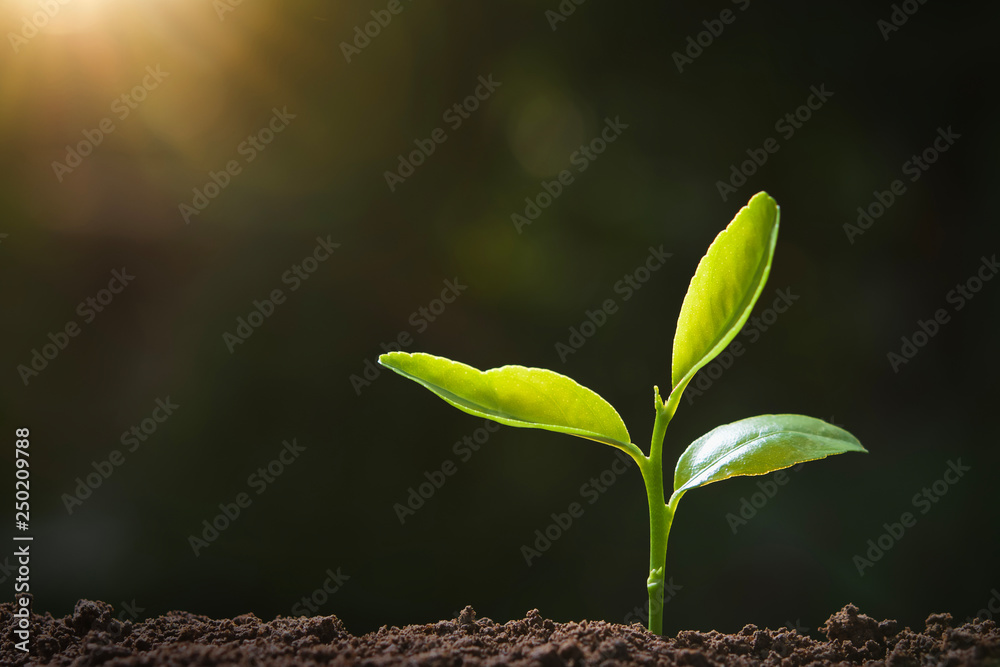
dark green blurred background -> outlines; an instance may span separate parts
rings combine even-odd
[[[849,601],[871,615],[917,625],[932,611],[974,616],[1000,587],[995,418],[999,281],[988,282],[959,312],[946,296],[997,252],[996,7],[927,2],[885,40],[877,22],[894,13],[891,4],[586,2],[551,29],[552,2],[410,3],[348,62],[342,47],[388,3],[218,3],[73,0],[42,32],[0,56],[2,354],[2,407],[7,493],[13,494],[13,429],[31,427],[34,609],[66,615],[79,597],[137,606],[139,617],[180,609],[217,616],[287,614],[336,570],[349,577],[317,612],[338,615],[354,633],[449,617],[466,604],[499,621],[534,608],[557,620],[597,618],[621,622],[646,599],[648,531],[644,487],[633,468],[590,505],[580,488],[616,460],[612,448],[560,435],[503,427],[465,462],[452,447],[483,424],[388,371],[357,392],[350,380],[404,331],[414,337],[408,349],[446,355],[481,368],[511,363],[553,368],[594,389],[618,408],[638,445],[649,448],[653,385],[669,386],[673,328],[688,281],[712,239],[755,192],[766,189],[781,204],[782,228],[771,278],[754,315],[762,315],[782,288],[800,298],[762,334],[741,336],[746,352],[700,396],[683,401],[666,439],[668,469],[687,443],[715,426],[759,413],[796,412],[831,420],[854,432],[871,452],[804,465],[735,535],[728,521],[764,478],[742,478],[688,494],[673,526],[666,566],[678,590],[665,612],[665,631],[795,623],[814,628]],[[585,513],[528,568],[520,550],[574,500]],[[458,470],[403,526],[393,508],[448,458]],[[276,288],[288,299],[231,354],[222,337]],[[243,491],[253,503],[197,557],[188,540]],[[951,319],[896,373],[886,358],[941,307]],[[620,308],[564,363],[555,348],[608,297]],[[517,231],[510,218],[566,168],[575,178],[532,224]],[[383,176],[437,128],[448,138],[393,192]],[[716,185],[771,136],[780,148],[724,202]],[[860,577],[854,560],[908,510],[917,523]],[[187,225],[179,209],[232,159],[241,172]],[[614,286],[660,245],[673,256],[627,302]],[[81,331],[26,385],[18,370],[72,319]],[[844,230],[897,178],[907,189],[853,244]],[[116,128],[60,182],[52,167],[107,117]],[[76,308],[124,268],[136,278],[89,324]],[[295,292],[281,276],[314,250],[319,236],[341,245]],[[735,19],[680,73],[673,57],[726,9]],[[961,137],[914,183],[902,168],[949,127]],[[971,469],[923,515],[912,500],[958,459]],[[67,511],[65,497],[116,449],[125,460],[90,496]],[[294,438],[306,450],[261,492],[247,480]],[[570,156],[602,131],[606,118],[628,126],[582,173]],[[119,440],[167,398],[179,406],[134,452]],[[295,116],[249,164],[239,145],[269,124],[274,108]],[[787,139],[774,125],[809,99],[812,85],[833,95]],[[443,114],[475,91],[480,75],[501,83],[456,129]],[[124,119],[111,106],[158,66],[167,74]],[[423,329],[410,316],[439,296],[447,279],[468,287]],[[4,10],[3,33],[20,33],[38,3],[11,2]]]

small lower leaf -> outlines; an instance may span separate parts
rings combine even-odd
[[[714,482],[741,475],[762,475],[801,463],[851,451],[868,452],[858,440],[847,431],[818,419],[800,415],[761,415],[718,427],[692,443],[681,456],[676,466],[674,480],[674,495]]]

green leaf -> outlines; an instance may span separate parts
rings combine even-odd
[[[700,262],[684,299],[678,320],[673,349],[672,378],[674,390],[682,391],[696,372],[721,352],[743,327],[764,287],[770,271],[779,229],[779,206],[766,192],[759,192],[737,214],[730,224],[716,238]]]
[[[761,415],[718,427],[692,443],[679,458],[675,471],[674,482],[675,496],[694,488],[736,476],[765,474],[801,463],[847,452],[867,452],[857,439],[847,431],[818,419],[799,415]]]
[[[549,370],[519,366],[505,366],[484,371],[444,358],[422,353],[391,352],[380,356],[379,363],[412,380],[421,384],[458,409],[473,415],[490,419],[509,426],[544,429],[579,436],[619,448],[635,456],[643,456],[641,450],[632,443],[628,432],[617,411],[596,393],[565,376]]]

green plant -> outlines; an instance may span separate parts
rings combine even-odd
[[[722,351],[743,327],[769,276],[778,234],[780,209],[770,196],[760,191],[716,238],[699,264],[683,301],[674,339],[672,366],[672,389],[665,402],[654,386],[655,419],[649,456],[633,443],[618,412],[595,392],[554,371],[513,365],[482,371],[454,361],[422,353],[391,352],[380,356],[379,363],[421,384],[458,409],[511,426],[545,429],[586,438],[626,451],[637,463],[646,487],[650,518],[650,561],[647,585],[650,600],[649,631],[662,633],[662,596],[668,536],[679,500],[692,489],[736,476],[761,475],[805,462],[850,451],[866,452],[858,440],[846,431],[817,419],[799,415],[760,415],[715,428],[691,444],[677,460],[671,497],[665,501],[662,464],[662,442],[683,392],[696,373]]]

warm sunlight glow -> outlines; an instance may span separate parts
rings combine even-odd
[[[19,17],[19,22],[28,34],[32,29],[25,23],[25,19],[38,30],[39,34],[65,34],[91,29],[103,19],[107,19],[115,9],[116,0],[13,0],[9,3],[11,12]]]
[[[231,158],[236,146],[261,122],[265,122],[276,104],[294,104],[295,99],[272,61],[263,60],[261,46],[309,59],[310,48],[287,21],[299,19],[282,7],[231,0],[11,0],[0,6],[0,27],[12,65],[0,68],[0,118],[22,128],[16,140],[32,167],[25,172],[42,185],[57,184],[64,195],[37,203],[41,224],[95,229],[126,217],[120,211],[176,210],[175,193],[163,194],[158,184],[179,173],[197,183]],[[310,18],[305,28],[328,32],[332,24]],[[171,199],[152,201],[153,193]],[[253,118],[252,124],[241,120],[245,114]],[[143,233],[135,223],[130,232]]]

